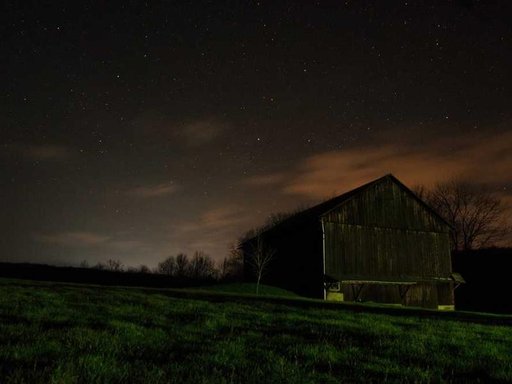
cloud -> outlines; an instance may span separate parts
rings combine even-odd
[[[108,249],[114,251],[128,251],[147,248],[147,244],[142,241],[133,239],[125,239],[117,235],[115,236],[99,234],[94,232],[82,231],[65,231],[48,234],[36,234],[33,236],[36,241],[49,245],[65,247],[82,248],[99,248]]]
[[[282,173],[270,173],[268,174],[264,174],[250,177],[243,180],[242,184],[253,187],[266,187],[278,184],[283,181],[285,175]]]
[[[106,244],[110,239],[111,237],[89,232],[76,231],[78,232],[65,232],[50,234],[36,234],[35,238],[37,241],[52,245],[66,246],[77,247],[92,247]]]
[[[253,218],[248,211],[241,206],[231,204],[227,204],[208,209],[203,212],[194,220],[168,226],[168,248],[180,252],[192,253],[197,250],[203,251],[213,256],[218,260],[227,255],[229,244],[233,242],[248,228],[248,224]],[[180,244],[179,248],[176,244]]]
[[[126,251],[143,248],[147,246],[144,242],[137,240],[109,240],[107,245],[113,249],[121,251]]]
[[[208,210],[201,215],[200,222],[201,225],[210,228],[221,228],[239,223],[243,220],[243,213],[241,208],[233,206],[226,206],[224,207],[218,207]]]
[[[70,148],[62,145],[46,144],[29,144],[16,143],[5,146],[5,153],[23,157],[30,160],[43,161],[56,160],[60,160],[68,158],[72,156],[72,152]]]
[[[237,206],[231,205],[227,205],[206,210],[200,215],[198,219],[188,223],[183,223],[180,227],[182,232],[205,231],[219,231],[227,228],[229,229],[236,226],[244,221],[246,216],[243,209]]]
[[[204,145],[213,142],[224,134],[228,127],[226,123],[214,117],[199,117],[186,120],[175,120],[159,111],[148,111],[138,116],[132,121],[130,126],[132,130],[131,134],[135,137],[156,137],[167,140],[176,142],[176,144],[190,146],[194,147]]]
[[[127,191],[127,194],[133,197],[144,198],[150,198],[166,196],[175,192],[179,188],[171,182],[165,182],[167,183],[162,183],[154,185],[144,186],[139,186],[131,189]]]
[[[185,142],[193,146],[200,146],[211,142],[218,138],[226,130],[226,125],[213,119],[202,119],[186,123],[181,129],[177,131],[177,137],[184,139]]]
[[[430,185],[454,177],[486,183],[512,182],[512,132],[501,132],[486,136],[482,135],[457,139],[449,138],[433,140],[420,146],[405,145],[399,141],[379,146],[358,147],[340,151],[332,151],[318,154],[307,158],[291,173],[283,187],[282,192],[310,198],[320,199],[349,190],[373,179],[388,173],[393,173],[408,185],[423,184]]]

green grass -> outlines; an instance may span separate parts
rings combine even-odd
[[[221,292],[239,294],[247,294],[252,295],[256,294],[256,284],[250,283],[233,283],[229,284],[219,284],[208,286],[202,286],[197,288],[197,290],[213,292]],[[264,296],[296,297],[300,297],[294,293],[281,288],[265,285],[261,284],[259,288],[259,295]]]
[[[222,300],[210,301],[214,294],[204,295],[187,291],[187,297],[179,297],[176,290],[152,290],[136,288],[111,288],[81,285],[39,283],[0,279],[0,383],[230,383],[304,383],[372,382],[512,381],[512,327],[470,323],[446,318],[418,318],[412,311],[410,316],[347,311],[343,306],[314,306],[294,305],[291,299],[284,303],[263,299],[256,300],[250,297],[240,301],[232,301],[229,296],[219,294]]]

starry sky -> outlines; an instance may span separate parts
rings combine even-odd
[[[463,1],[192,1],[3,2],[0,11],[0,202],[0,260],[75,265],[85,258],[91,265],[114,257],[127,265],[154,265],[168,255],[201,249],[220,261],[241,234],[264,221],[269,214],[324,200],[390,172],[408,185],[431,184],[455,177],[489,185],[507,203],[512,203],[512,7],[510,1]]]

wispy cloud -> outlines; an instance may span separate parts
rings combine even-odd
[[[253,218],[246,209],[241,206],[230,204],[225,204],[205,210],[196,219],[169,226],[169,250],[176,246],[176,244],[181,244],[178,251],[183,252],[191,253],[197,250],[201,250],[218,258],[218,260],[227,254],[229,244],[235,242],[238,237],[248,228],[250,228],[249,224]]]
[[[77,231],[75,232],[64,232],[49,234],[37,234],[34,236],[37,241],[52,245],[78,247],[92,247],[106,244],[110,240],[110,236],[101,235],[96,233],[81,231]]]
[[[218,138],[226,129],[226,125],[214,119],[201,119],[184,124],[177,132],[178,138],[181,138],[190,145],[195,146],[203,145],[211,142]]]
[[[4,153],[20,156],[30,160],[45,161],[66,159],[72,156],[72,150],[67,146],[52,144],[35,144],[13,143],[4,147]]]
[[[216,207],[207,211],[203,213],[200,219],[200,224],[207,227],[212,228],[221,228],[239,223],[243,221],[244,213],[242,209],[238,207],[234,206],[225,206],[223,207]]]
[[[120,251],[128,251],[130,250],[139,249],[146,246],[147,245],[143,242],[139,240],[134,240],[110,239],[107,244],[110,248]]]
[[[245,220],[245,211],[240,207],[232,205],[226,205],[224,206],[220,206],[209,209],[203,212],[196,220],[180,225],[180,230],[184,232],[205,231],[205,230],[212,231],[217,231],[236,226]]]
[[[243,180],[242,184],[253,187],[266,187],[278,184],[284,180],[285,175],[282,173],[270,173],[249,177]]]
[[[362,147],[322,153],[307,158],[291,174],[283,188],[284,193],[319,199],[351,189],[365,182],[388,173],[393,173],[409,185],[422,184],[430,185],[454,177],[458,177],[485,183],[512,182],[512,132],[503,132],[488,136],[481,136],[469,138],[436,140],[413,149],[409,146],[403,146],[399,142],[378,147]]]
[[[98,248],[109,249],[113,251],[127,251],[147,247],[147,244],[140,240],[131,238],[126,238],[127,234],[123,236],[117,235],[110,235],[100,234],[96,232],[82,231],[61,231],[63,232],[45,233],[40,233],[34,234],[33,238],[38,242],[53,246],[57,246],[77,248]]]
[[[132,134],[139,136],[139,135],[163,138],[176,142],[176,144],[195,147],[210,143],[222,136],[228,130],[228,125],[226,122],[214,117],[202,116],[185,120],[176,120],[166,115],[159,111],[148,111],[134,119],[130,125],[133,130]]]
[[[139,186],[135,187],[128,190],[127,193],[130,196],[140,198],[150,198],[166,196],[171,194],[175,192],[178,188],[173,182],[165,182],[167,183],[153,184],[155,185]]]

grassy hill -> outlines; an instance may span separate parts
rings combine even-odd
[[[421,312],[388,310],[388,314],[349,310],[354,307],[339,305],[325,305],[319,301],[287,298],[281,300],[203,291],[188,291],[40,283],[0,279],[0,383],[124,383],[209,382],[278,383],[337,382],[344,379],[350,382],[387,381],[414,382],[463,381],[512,381],[512,327],[507,325],[477,324],[452,317],[419,317]]]
[[[198,290],[212,292],[221,292],[239,294],[250,295],[254,295],[256,291],[256,284],[252,283],[232,283],[228,284],[221,284],[197,287],[192,290]],[[293,297],[298,298],[299,296],[294,293],[281,288],[260,284],[259,291],[259,295],[267,296]]]

